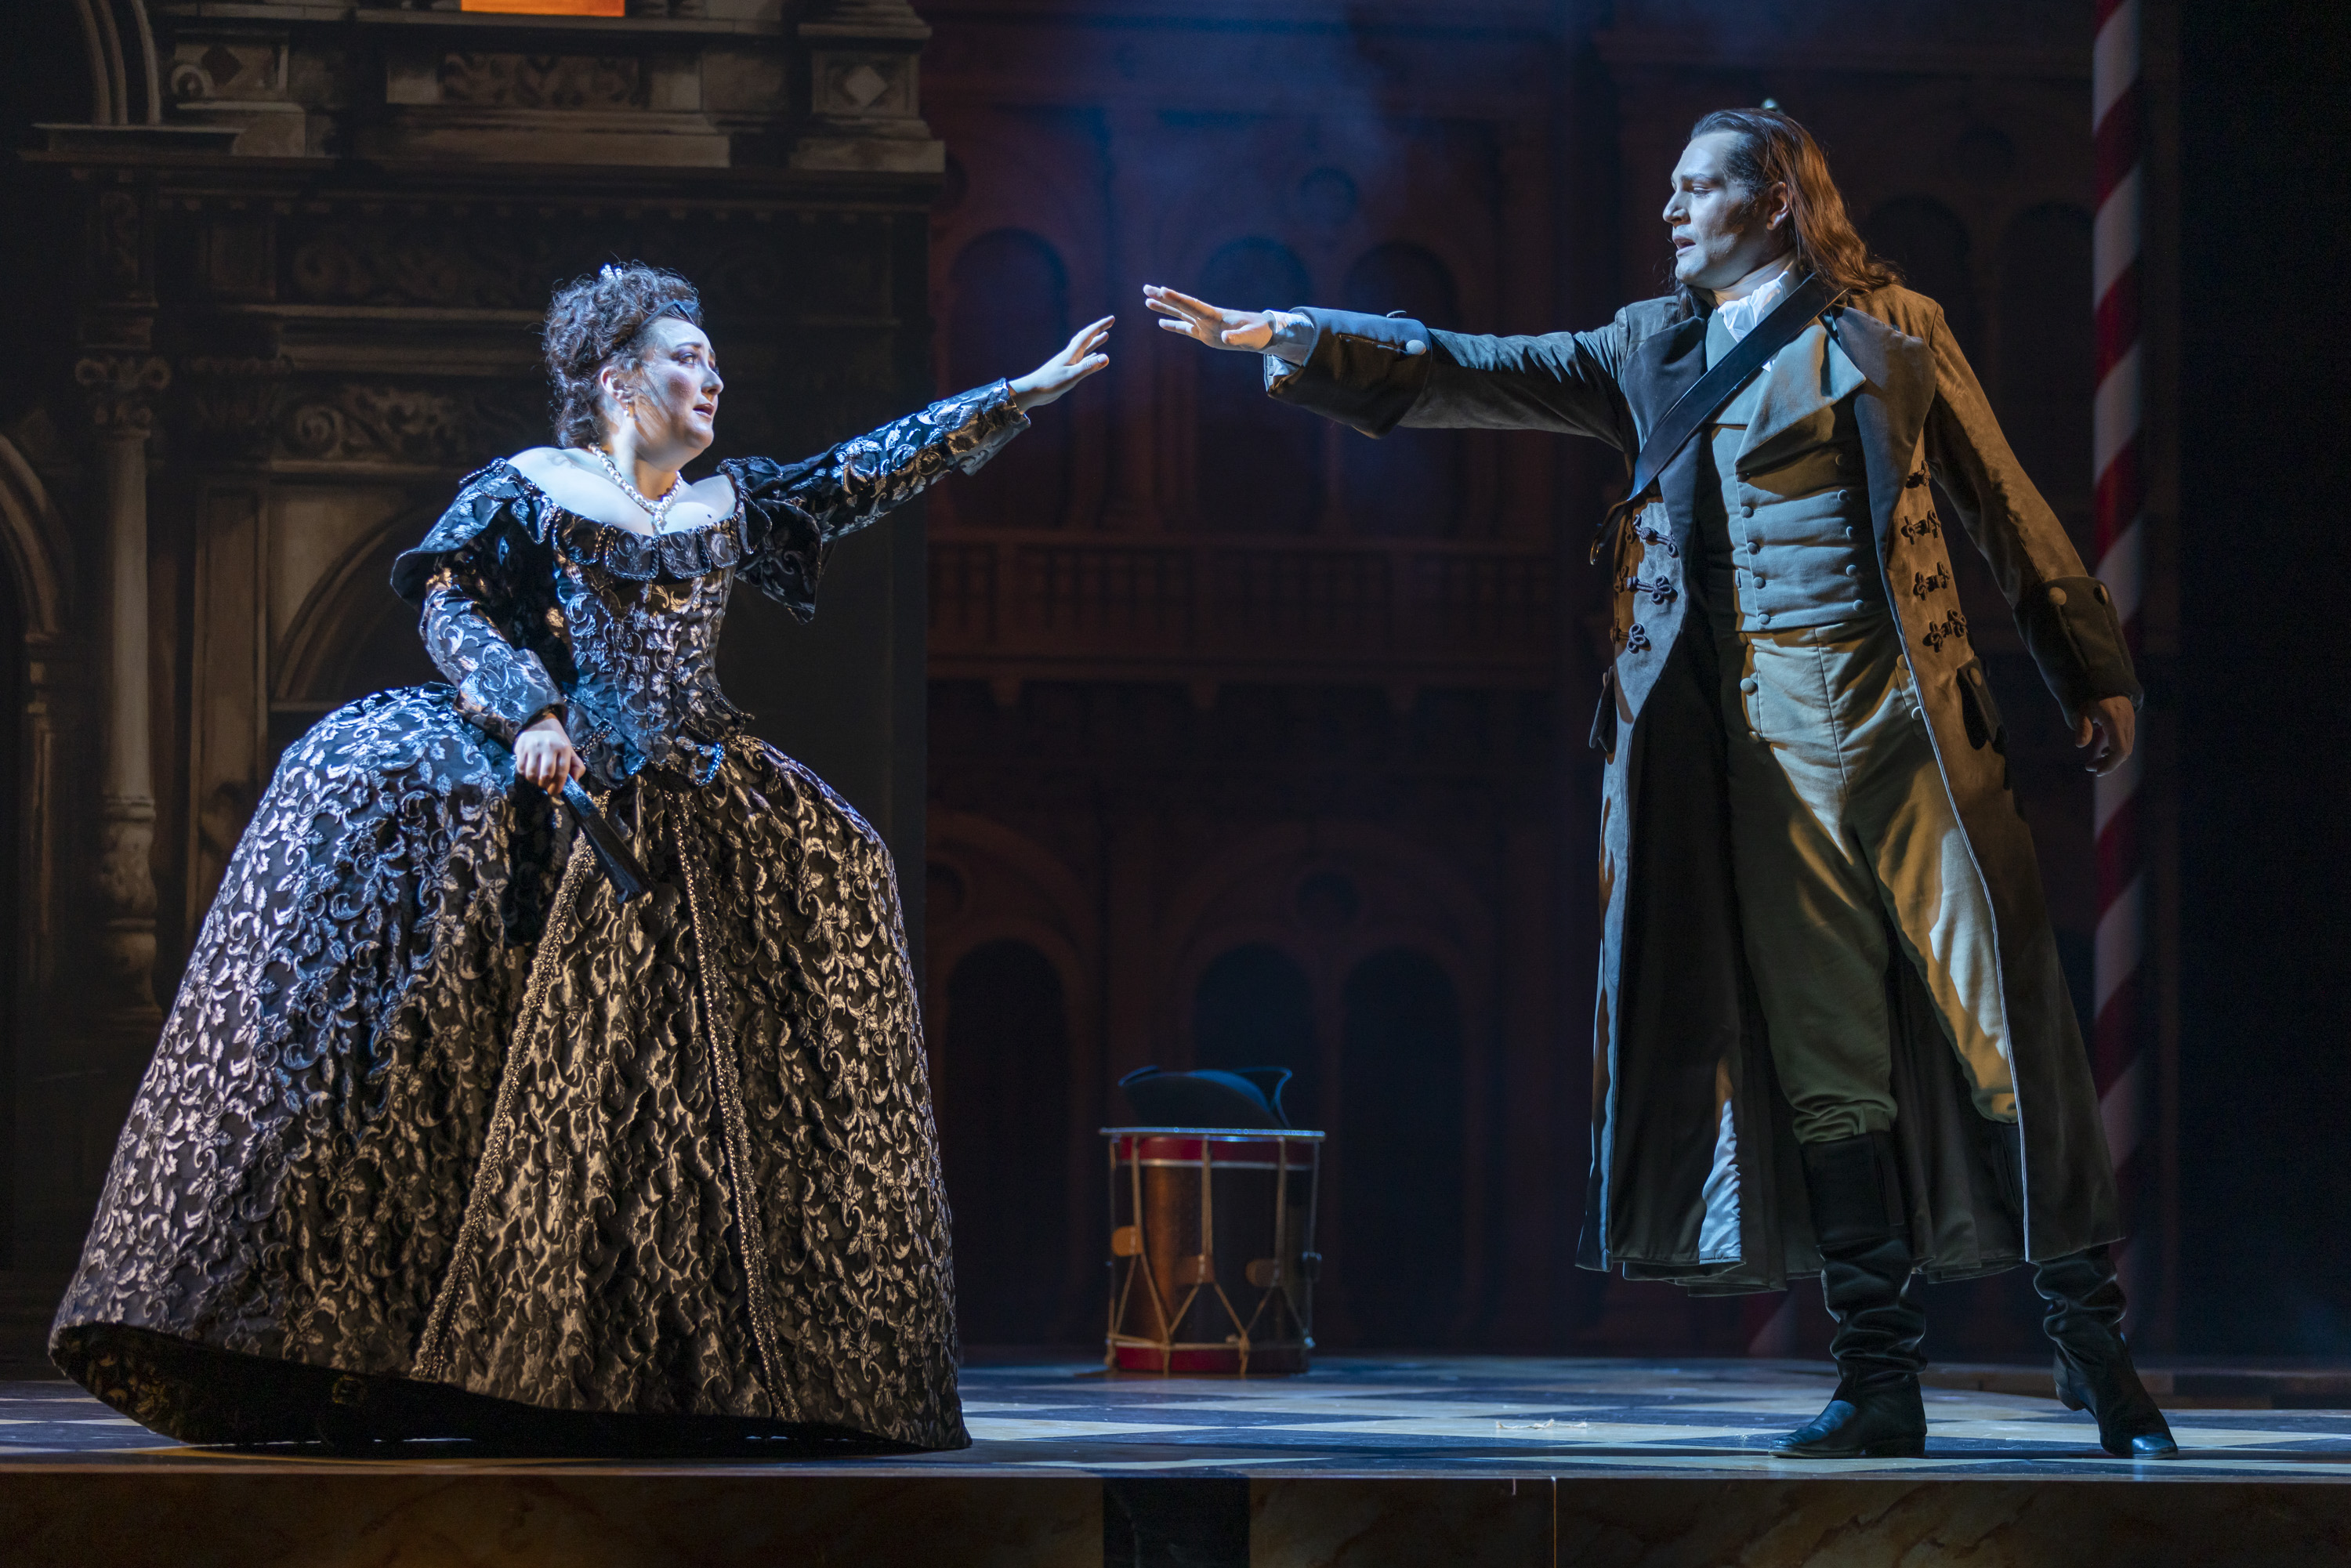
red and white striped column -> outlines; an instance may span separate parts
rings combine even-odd
[[[2096,21],[2092,81],[2097,204],[2093,241],[2096,379],[2093,428],[2096,574],[2107,586],[2135,655],[2137,651],[2146,528],[2142,432],[2143,371],[2140,297],[2141,206],[2145,166],[2139,0],[2095,0]],[[2135,1228],[2147,1218],[2142,1200],[2155,1154],[2147,1137],[2155,1099],[2155,1064],[2144,1036],[2147,882],[2140,838],[2143,747],[2122,768],[2095,780],[2095,831],[2099,873],[2092,1061],[2106,1139],[2122,1190],[2125,1224]],[[2126,1287],[2137,1298],[2156,1249],[2126,1247],[2121,1255]]]

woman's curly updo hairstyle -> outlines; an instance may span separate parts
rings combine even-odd
[[[598,375],[609,364],[632,372],[641,366],[644,334],[653,321],[666,315],[700,327],[703,319],[698,294],[692,285],[675,273],[637,263],[603,266],[593,277],[579,279],[557,291],[550,304],[544,329],[544,353],[554,389],[554,425],[558,444],[566,447],[590,446],[601,441]]]

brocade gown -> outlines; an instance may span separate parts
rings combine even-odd
[[[131,1114],[50,1346],[57,1365],[113,1407],[176,1439],[205,1443],[452,1436],[595,1446],[749,1437],[963,1447],[946,1210],[893,868],[879,836],[815,776],[748,733],[715,679],[714,645],[737,577],[809,616],[825,547],[955,469],[974,471],[1027,423],[1002,382],[944,402],[799,465],[730,459],[736,510],[716,525],[647,537],[568,514],[504,461],[478,472],[392,576],[449,683],[382,692],[329,715],[285,754],[226,871]],[[569,813],[516,775],[509,747],[525,724],[558,709],[606,810],[652,878],[648,893],[622,904]]]

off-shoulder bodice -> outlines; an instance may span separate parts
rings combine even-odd
[[[946,400],[797,465],[735,458],[718,465],[737,498],[730,515],[703,527],[647,535],[586,518],[563,507],[504,459],[471,475],[430,535],[394,563],[393,588],[423,608],[423,636],[469,719],[507,746],[538,715],[556,709],[597,783],[608,787],[653,766],[705,782],[721,761],[723,742],[750,716],[727,701],[716,679],[715,650],[735,578],[744,577],[806,620],[829,544],[911,498],[949,469],[974,472],[1027,423],[1004,382]]]

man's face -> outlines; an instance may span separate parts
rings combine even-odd
[[[1785,193],[1777,185],[1763,193],[1751,193],[1732,183],[1727,172],[1728,156],[1736,136],[1732,131],[1716,131],[1695,139],[1685,150],[1672,174],[1672,193],[1662,214],[1671,228],[1676,253],[1675,277],[1684,285],[1710,291],[1727,288],[1790,248]]]

